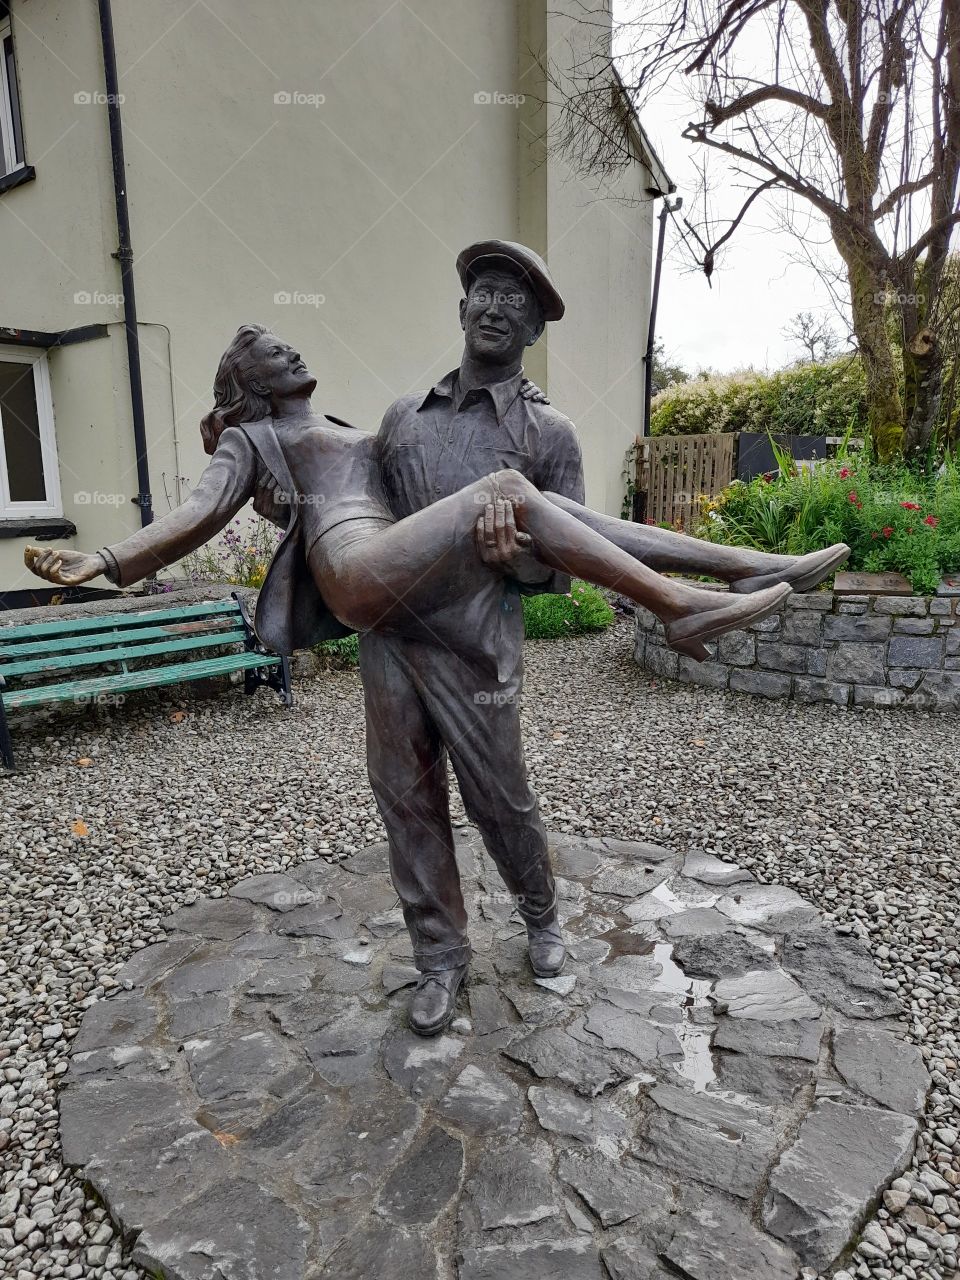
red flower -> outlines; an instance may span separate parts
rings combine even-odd
[[[933,528],[936,528],[939,523],[939,518],[932,515],[927,515],[923,522]]]
[[[850,469],[844,466],[839,472],[839,478],[844,479],[848,478],[852,473]]]
[[[848,501],[858,508],[862,508],[862,503],[859,498],[857,493],[855,490],[851,490],[848,495]]]
[[[893,527],[887,526],[882,529],[882,533],[885,538],[889,538],[894,532]]]
[[[772,472],[763,473],[762,478],[765,483],[772,483],[776,477],[776,475],[779,473],[771,471]]]
[[[900,504],[902,508],[909,510],[919,511],[921,509],[920,505],[912,502],[901,502]]]

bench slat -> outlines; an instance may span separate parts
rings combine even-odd
[[[48,623],[0,628],[0,648],[8,642],[104,630],[163,622],[240,612],[237,602],[231,599],[184,606],[174,609],[153,609],[146,607],[141,611]]]
[[[17,661],[46,654],[57,654],[77,650],[100,649],[121,644],[131,645],[147,640],[170,639],[186,634],[205,634],[213,632],[226,625],[234,625],[234,619],[222,616],[174,622],[161,626],[145,626],[129,629],[118,628],[114,630],[6,645],[0,630],[0,675],[7,669],[4,665],[5,660]]]
[[[170,665],[151,670],[135,671],[118,675],[57,684],[4,693],[3,702],[8,709],[38,705],[52,701],[75,700],[102,693],[123,692],[156,687],[256,667],[271,667],[280,665],[280,657],[273,655],[242,653],[187,663]]]
[[[62,654],[58,656],[37,658],[0,665],[0,677],[7,679],[17,676],[77,668],[146,657],[244,642],[246,634],[242,628],[231,631],[212,632],[175,640],[171,637],[164,641],[133,646],[125,645],[110,649],[105,647],[94,652]]]

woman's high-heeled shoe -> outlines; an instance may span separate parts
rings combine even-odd
[[[850,546],[840,543],[822,550],[795,557],[793,564],[785,570],[740,578],[731,582],[730,591],[737,594],[749,594],[758,592],[777,584],[786,583],[796,592],[806,591],[816,586],[844,563],[850,555]]]
[[[664,628],[668,645],[698,661],[702,661],[709,655],[704,643],[730,630],[744,628],[774,612],[793,589],[789,584],[782,583],[744,596],[705,591],[701,593],[704,598],[703,606],[666,624]]]

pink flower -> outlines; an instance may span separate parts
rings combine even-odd
[[[912,502],[905,501],[900,503],[901,507],[904,509],[916,511],[922,510],[921,509],[920,505]]]
[[[932,528],[936,528],[939,523],[939,518],[932,515],[929,515],[924,518],[924,523]]]
[[[844,479],[848,478],[852,473],[850,469],[844,466],[839,472],[839,478]]]

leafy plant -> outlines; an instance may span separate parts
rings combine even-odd
[[[917,593],[933,594],[943,576],[960,571],[960,463],[949,457],[937,469],[900,461],[882,465],[863,455],[850,457],[843,450],[839,458],[799,472],[790,458],[777,450],[777,469],[748,483],[736,482],[703,506],[699,535],[707,540],[785,554],[801,554],[837,542],[846,542],[852,549],[847,568],[869,572],[899,572],[908,578]]]
[[[320,657],[325,667],[332,670],[340,670],[356,668],[359,663],[359,638],[357,634],[352,634],[347,637],[321,642],[313,647],[313,652]]]
[[[602,630],[611,625],[615,617],[613,610],[602,593],[593,585],[577,580],[572,583],[569,594],[545,594],[523,598],[523,608],[526,636],[530,639],[550,639]]]
[[[182,563],[192,579],[218,582],[258,589],[264,582],[268,568],[282,538],[282,532],[265,518],[248,516],[245,524],[238,518],[229,524],[217,542],[205,546],[185,557]]]
[[[855,435],[866,435],[867,427],[864,375],[858,358],[846,356],[821,364],[804,364],[767,374],[748,369],[728,375],[699,378],[667,388],[654,398],[651,408],[651,434],[656,435],[713,434],[742,431],[842,436],[851,426]]]

